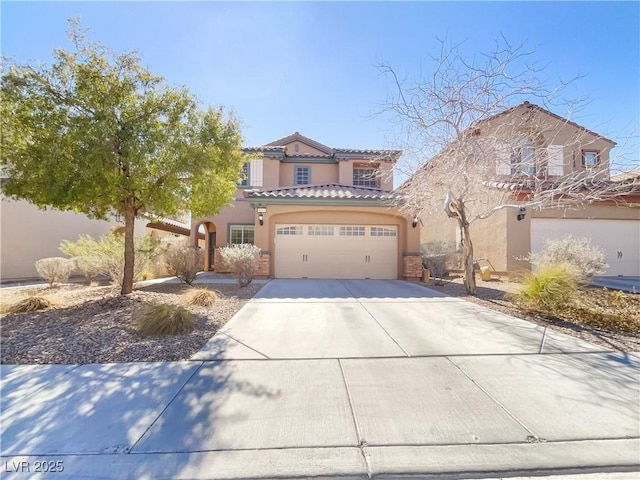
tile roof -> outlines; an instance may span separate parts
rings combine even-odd
[[[330,184],[309,185],[285,187],[270,190],[260,191],[245,191],[246,198],[286,198],[331,199],[347,199],[370,200],[389,200],[398,198],[396,194],[381,189],[348,185],[336,183],[328,183]]]
[[[365,149],[343,148],[332,148],[303,135],[298,132],[292,134],[278,139],[259,147],[245,147],[243,150],[248,153],[266,153],[273,152],[284,153],[288,156],[293,156],[299,158],[335,158],[337,154],[341,156],[348,155],[364,155],[393,160],[397,160],[403,152],[401,150],[381,149]],[[288,154],[285,145],[295,141],[298,141],[306,144],[324,153],[325,155],[293,153]]]
[[[611,180],[616,181],[624,181],[638,179],[640,178],[640,166],[626,172],[622,172],[611,176]]]

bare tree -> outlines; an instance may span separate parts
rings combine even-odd
[[[586,99],[568,100],[562,96],[565,88],[579,77],[550,88],[542,75],[545,67],[528,61],[532,55],[521,46],[513,47],[503,37],[492,52],[466,60],[457,45],[447,46],[441,41],[441,51],[435,58],[432,72],[419,78],[401,79],[391,66],[384,64],[379,68],[392,79],[394,88],[383,109],[392,113],[399,128],[396,140],[414,161],[399,165],[401,172],[410,177],[398,190],[404,195],[403,209],[411,216],[445,211],[448,217],[455,219],[460,232],[465,275],[464,284],[468,293],[475,294],[474,256],[470,225],[508,207],[525,208],[552,208],[612,199],[623,201],[623,196],[639,189],[637,180],[614,182],[610,180],[611,163],[608,155],[615,143],[568,120],[585,104]],[[591,148],[596,156],[582,159],[584,148]],[[552,113],[551,109],[563,111],[564,118]]]

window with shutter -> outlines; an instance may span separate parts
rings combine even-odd
[[[547,148],[547,171],[549,176],[560,176],[564,174],[564,166],[563,145],[549,145]]]

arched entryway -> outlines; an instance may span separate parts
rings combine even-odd
[[[215,263],[216,232],[216,227],[214,223],[206,221],[198,224],[194,227],[195,231],[195,235],[191,235],[196,246],[203,247],[205,250],[205,254],[203,266],[204,271],[213,271]],[[204,237],[204,247],[202,244],[202,240]]]

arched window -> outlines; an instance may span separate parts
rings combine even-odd
[[[512,148],[511,157],[511,174],[522,174],[533,175],[536,173],[535,154],[535,149],[533,141],[529,138],[525,136],[516,136],[511,143]]]

